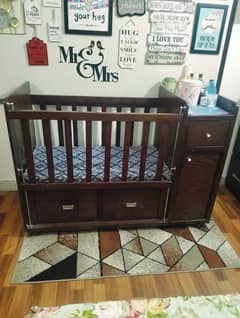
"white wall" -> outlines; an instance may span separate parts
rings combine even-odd
[[[112,37],[104,37],[73,35],[63,35],[63,39],[60,44],[48,43],[48,48],[49,66],[28,66],[25,43],[34,36],[34,31],[31,27],[27,26],[25,35],[0,35],[0,97],[5,95],[14,88],[26,81],[31,81],[32,93],[58,94],[71,95],[120,96],[157,96],[160,80],[167,76],[179,77],[181,70],[181,66],[168,66],[144,65],[144,61],[146,50],[146,35],[150,32],[149,15],[148,11],[143,17],[133,17],[135,23],[140,31],[140,37],[139,50],[137,58],[137,67],[133,70],[120,69],[117,64],[118,54],[118,38],[119,28],[127,22],[130,18],[120,18],[116,16],[115,0],[114,2],[113,19],[113,33]],[[119,83],[100,83],[85,79],[80,78],[76,73],[74,64],[60,64],[58,45],[69,46],[75,46],[76,50],[80,50],[84,47],[88,46],[92,39],[101,41],[104,48],[105,60],[105,65],[109,66],[110,70],[119,72]],[[217,56],[189,54],[187,60],[192,66],[192,71],[197,74],[202,72],[207,80],[212,77],[216,79],[221,59],[221,52]],[[1,130],[0,149],[1,153],[0,158],[0,180],[13,180],[13,171],[7,135],[2,111],[0,115]],[[37,27],[37,35],[47,43],[47,38],[46,23],[51,21],[52,9],[44,7],[43,10],[43,24]],[[217,1],[200,1],[203,2],[220,3],[229,4],[227,22],[231,9],[232,0],[221,0]],[[56,16],[58,21],[63,25],[62,9],[56,9]],[[227,28],[225,26],[224,39]]]

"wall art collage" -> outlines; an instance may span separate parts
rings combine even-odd
[[[26,46],[29,65],[48,65],[47,44],[37,36],[37,27],[43,24],[43,11],[52,10],[51,18],[46,25],[48,42],[59,42],[63,41],[62,26],[56,18],[56,10],[61,10],[64,20],[63,27],[65,35],[72,34],[80,36],[88,35],[93,37],[87,47],[77,48],[78,53],[73,52],[73,47],[61,45],[59,49],[60,58],[59,63],[69,63],[76,64],[76,70],[79,76],[95,80],[118,82],[119,74],[115,71],[111,72],[107,70],[107,66],[103,65],[104,55],[102,40],[97,36],[112,36],[113,30],[113,19],[123,18],[123,22],[118,28],[118,55],[116,62],[121,69],[134,69],[138,62],[139,42],[145,40],[141,33],[141,27],[138,18],[145,15],[149,23],[149,32],[146,39],[146,49],[145,60],[141,62],[150,65],[184,65],[187,54],[219,54],[228,9],[228,5],[216,4],[196,3],[191,0],[58,0],[0,0],[0,34],[25,34],[27,25],[34,29],[34,37],[28,41]],[[89,68],[89,74],[82,70],[82,65]]]

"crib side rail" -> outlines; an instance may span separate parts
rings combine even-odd
[[[43,135],[43,139],[46,150],[46,155],[48,174],[48,184],[56,183],[54,172],[53,144],[52,139],[51,122],[61,120],[63,123],[63,129],[64,143],[66,151],[67,179],[67,183],[75,183],[74,174],[73,152],[74,140],[74,122],[85,121],[86,148],[86,177],[84,182],[93,182],[92,177],[92,122],[97,121],[102,122],[102,133],[104,145],[104,182],[111,182],[110,174],[111,158],[111,138],[113,122],[121,122],[125,123],[121,182],[128,182],[128,176],[129,154],[131,143],[131,133],[132,125],[137,122],[142,122],[143,126],[141,140],[141,149],[138,180],[140,182],[145,181],[146,162],[148,147],[150,124],[155,123],[160,126],[160,132],[158,152],[157,165],[154,181],[161,181],[164,163],[167,157],[168,139],[171,129],[171,125],[180,122],[184,116],[180,114],[154,113],[116,113],[70,112],[45,111],[35,111],[24,110],[19,111],[9,111],[6,115],[8,121],[17,120],[21,122],[21,131],[28,173],[29,182],[26,183],[34,184],[38,183],[34,162],[33,148],[30,128],[33,120],[37,120],[41,122]]]

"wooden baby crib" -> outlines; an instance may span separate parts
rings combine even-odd
[[[100,228],[151,226],[170,223],[167,214],[169,201],[174,198],[174,189],[181,152],[181,143],[184,136],[184,124],[187,114],[187,108],[181,99],[167,94],[159,98],[125,98],[31,95],[27,83],[7,99],[5,106],[7,120],[25,227],[27,231],[85,230]],[[93,134],[97,122],[100,133],[100,146],[93,143]]]

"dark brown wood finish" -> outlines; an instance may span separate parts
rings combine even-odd
[[[64,137],[63,126],[63,122],[62,120],[58,120],[57,122],[58,126],[58,132],[59,140],[59,144],[60,146],[64,146]],[[62,107],[59,105],[57,105],[56,108],[57,111],[61,111]]]
[[[72,135],[71,126],[71,122],[70,120],[66,120],[64,121],[65,129],[65,134],[66,152],[67,162],[67,166],[68,182],[73,182],[73,163],[72,146]]]
[[[51,136],[50,121],[48,120],[43,120],[42,123],[43,132],[44,142],[46,148],[47,162],[48,170],[49,182],[54,182],[55,178],[54,177],[54,166],[52,150],[52,143]]]
[[[35,174],[34,161],[33,156],[33,152],[31,138],[29,125],[29,121],[27,120],[22,120],[21,123],[23,139],[25,154],[26,161],[27,165],[29,181],[32,183],[36,183]]]
[[[127,122],[125,126],[124,142],[123,155],[122,172],[122,181],[127,181],[128,174],[128,170],[129,152],[129,147],[131,143],[131,138],[132,124],[131,122]]]
[[[139,175],[139,180],[144,180],[145,168],[147,156],[148,145],[149,131],[150,123],[148,122],[144,122],[143,125],[142,135],[141,152],[140,164]]]
[[[74,146],[76,146],[77,148],[78,144],[78,122],[75,120],[73,120],[73,134]],[[77,106],[72,106],[72,111],[77,111]]]
[[[116,124],[116,146],[120,146],[121,129],[121,122],[117,121]],[[117,106],[117,112],[120,113],[121,111],[121,107],[119,106]]]
[[[91,181],[92,171],[92,122],[90,121],[86,121],[86,181],[89,182]]]
[[[105,141],[106,129],[106,125],[103,121],[102,124],[102,146],[105,146]],[[103,107],[102,105],[102,112],[105,113],[106,113],[107,109],[108,108],[104,105]]]
[[[105,128],[104,133],[105,131],[104,138],[105,151],[104,168],[104,182],[109,181],[110,175],[110,170],[111,152],[111,138],[112,126],[112,122],[106,122],[105,124]]]

